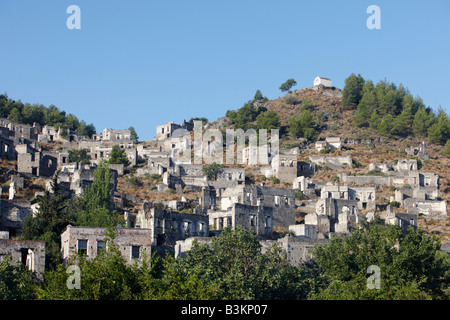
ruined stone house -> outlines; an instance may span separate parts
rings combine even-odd
[[[7,255],[11,256],[11,260],[14,265],[22,264],[28,267],[28,269],[36,275],[38,279],[43,279],[43,274],[45,267],[45,241],[16,240],[4,239],[0,239],[0,263],[5,259]]]
[[[152,203],[145,201],[143,204],[141,209],[136,216],[136,220],[135,224],[136,228],[142,228],[150,230],[152,245],[156,246],[165,245],[173,245],[175,241],[184,239],[195,236],[208,236],[209,232],[209,223],[208,216],[203,214],[195,214],[174,212],[166,209],[158,209],[154,207]]]
[[[64,262],[66,262],[77,253],[81,253],[89,259],[94,259],[100,252],[106,248],[108,239],[107,234],[107,229],[98,227],[76,227],[68,225],[66,229],[61,235],[61,254]],[[137,259],[142,259],[144,253],[151,258],[153,241],[151,234],[151,230],[146,229],[124,228],[118,228],[114,230],[116,234],[112,241],[116,244],[126,263],[131,264]]]
[[[273,211],[272,207],[264,206],[264,202],[260,201],[259,205],[253,205],[233,203],[230,209],[225,211],[214,211],[212,210],[208,211],[209,223],[215,230],[222,230],[227,227],[229,227],[234,230],[239,226],[254,230],[256,236],[265,237],[271,237],[273,233]]]

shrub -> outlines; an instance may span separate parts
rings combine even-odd
[[[273,183],[276,184],[280,184],[281,183],[280,179],[276,178],[278,177],[273,177],[272,180]]]

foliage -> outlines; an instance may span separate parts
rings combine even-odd
[[[250,123],[255,121],[259,114],[268,110],[263,106],[255,107],[255,100],[250,100],[242,107],[236,111],[230,110],[227,111],[226,115],[231,121],[234,125],[234,129],[241,129],[246,130],[252,127],[251,126]]]
[[[292,78],[290,78],[279,87],[279,89],[283,92],[290,91],[292,87],[296,86],[297,84],[297,82]]]
[[[448,116],[443,109],[440,109],[437,118],[435,122],[428,130],[428,134],[429,142],[435,144],[444,145],[450,137],[450,120]]]
[[[259,101],[257,102],[267,100],[267,96],[266,98],[259,89],[255,92],[254,99],[252,100],[257,101]]]
[[[53,270],[60,261],[60,236],[68,224],[74,224],[79,213],[79,200],[75,197],[71,202],[69,197],[61,192],[58,182],[58,171],[51,180],[51,189],[45,191],[44,196],[37,196],[37,202],[39,206],[37,214],[27,216],[23,224],[20,239],[27,240],[34,240],[45,241],[46,245],[46,267]]]
[[[68,155],[68,159],[69,163],[72,163],[77,162],[77,163],[81,162],[86,164],[90,163],[91,158],[88,154],[89,150],[84,148],[80,149],[72,149],[68,151],[69,157]]]
[[[303,200],[304,199],[304,195],[302,191],[298,190],[300,191],[295,191],[295,199],[299,200]]]
[[[29,300],[35,298],[35,291],[38,284],[36,279],[24,264],[13,265],[12,260],[10,255],[6,255],[0,263],[0,300]]]
[[[9,98],[6,93],[4,94],[0,94],[0,117],[8,118],[12,121],[31,125],[35,122],[40,124],[41,126],[48,125],[53,126],[57,129],[62,126],[73,131],[78,131],[78,135],[84,135],[90,137],[96,133],[95,128],[92,124],[87,125],[84,121],[80,121],[72,114],[68,114],[64,111],[59,110],[56,106],[52,105],[46,107],[41,104],[36,104],[22,103],[20,100],[16,101]]]
[[[196,121],[202,121],[202,125],[204,125],[208,123],[208,119],[205,117],[195,117],[191,118],[188,122],[193,124],[195,120]]]
[[[274,177],[271,178],[273,184],[280,184],[281,183],[280,179],[274,176]]]
[[[373,222],[360,224],[348,237],[339,237],[333,236],[328,244],[316,246],[313,250],[314,261],[325,278],[328,284],[312,296],[317,299],[433,299],[445,298],[444,290],[449,286],[449,259],[447,255],[439,251],[440,242],[436,236],[430,237],[421,230],[414,230],[411,226],[405,236],[399,227],[387,224],[376,218]],[[368,276],[367,268],[372,265],[378,266],[381,271],[381,289],[368,289],[366,285]]]
[[[318,135],[314,129],[315,123],[314,118],[311,112],[306,110],[300,112],[299,116],[291,119],[288,126],[288,131],[291,136],[295,138],[304,137],[311,141],[316,139]]]
[[[111,173],[107,161],[101,161],[96,169],[95,168],[93,182],[91,186],[85,188],[83,199],[84,204],[83,207],[83,211],[77,219],[77,225],[88,227],[111,227],[116,225],[119,223],[118,214],[110,211],[111,207]]]
[[[131,125],[128,129],[130,133],[130,139],[135,143],[137,143],[139,138],[134,127],[132,126]]]
[[[350,109],[356,109],[363,95],[363,88],[365,81],[361,75],[356,76],[353,72],[345,81],[345,86],[342,95],[342,103],[345,108]]]
[[[412,128],[415,137],[424,137],[427,135],[427,131],[431,123],[432,119],[432,114],[427,112],[425,108],[423,106],[418,109],[418,110],[414,117]]]
[[[130,163],[128,158],[124,149],[120,148],[120,146],[118,145],[114,145],[112,148],[112,149],[109,156],[109,163],[112,164],[123,164],[125,167],[129,165]]]
[[[353,74],[346,81],[346,85],[343,92],[342,104],[344,108],[353,109],[357,108],[352,118],[352,122],[355,127],[369,127],[377,131],[378,134],[387,137],[406,137],[412,135],[419,138],[429,137],[430,143],[444,145],[446,141],[450,136],[450,121],[448,115],[440,108],[437,116],[435,116],[430,107],[426,108],[420,97],[414,98],[410,92],[401,85],[397,86],[393,83],[389,83],[386,81],[380,81],[375,86],[371,80],[365,81],[360,75],[356,76]]]
[[[203,166],[202,170],[205,175],[206,175],[208,180],[216,180],[218,175],[222,170],[223,166],[222,164],[218,164],[214,162],[214,163],[208,165],[208,164]]]
[[[278,114],[273,110],[270,111],[261,113],[257,116],[256,120],[256,124],[259,130],[260,129],[264,129],[268,130],[275,129],[280,129],[280,120]]]
[[[296,299],[306,296],[308,290],[304,283],[304,274],[297,268],[291,267],[282,253],[280,248],[276,245],[269,249],[264,255],[261,251],[261,247],[252,230],[241,227],[237,227],[234,231],[227,227],[223,231],[219,237],[213,238],[210,245],[194,243],[193,248],[187,252],[186,258],[177,261],[185,272],[189,275],[196,275],[210,291],[210,299]]]
[[[295,105],[299,102],[297,97],[293,95],[288,95],[282,100],[287,104],[291,105]]]
[[[450,157],[450,139],[448,140],[447,141],[444,148],[444,155],[448,157],[449,159]]]

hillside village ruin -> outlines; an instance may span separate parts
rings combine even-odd
[[[157,202],[130,196],[117,190],[118,180],[125,175],[124,165],[110,165],[112,176],[111,182],[114,205],[124,208],[124,202],[133,202],[137,210],[124,210],[126,225],[117,227],[117,236],[114,240],[129,263],[147,254],[170,252],[176,257],[183,257],[196,241],[207,244],[225,228],[243,226],[254,230],[264,250],[276,243],[280,245],[292,265],[299,266],[309,259],[308,249],[317,244],[327,243],[332,235],[345,236],[363,219],[371,220],[377,215],[388,224],[398,225],[405,230],[410,226],[417,228],[419,216],[447,216],[447,200],[442,200],[439,174],[419,170],[417,159],[428,159],[426,142],[405,150],[407,157],[398,159],[395,163],[371,163],[368,169],[377,175],[353,175],[340,172],[333,181],[319,181],[315,179],[317,169],[325,167],[334,170],[351,168],[358,159],[349,147],[365,142],[345,137],[328,137],[306,147],[311,155],[306,161],[301,155],[302,149],[298,147],[283,149],[269,156],[269,164],[263,166],[249,163],[250,154],[259,150],[248,147],[242,151],[242,164],[223,167],[215,179],[208,179],[201,164],[195,164],[189,159],[177,158],[180,150],[190,150],[193,146],[190,136],[194,129],[193,124],[185,121],[179,125],[172,121],[157,126],[154,140],[143,143],[132,142],[129,130],[104,129],[102,133],[93,135],[91,139],[68,132],[64,133],[50,126],[26,125],[12,122],[8,119],[0,119],[0,158],[17,162],[16,168],[4,174],[9,184],[1,189],[0,210],[0,261],[8,254],[12,255],[14,262],[24,264],[41,276],[45,265],[45,242],[15,240],[25,218],[38,210],[37,204],[18,196],[28,180],[38,177],[49,180],[58,172],[58,181],[66,193],[80,194],[92,184],[94,170],[102,159],[108,160],[114,144],[125,150],[136,177],[158,175],[162,178],[154,193],[171,191],[178,196],[178,200],[164,200]],[[88,228],[69,225],[61,236],[61,252],[63,259],[69,259],[74,252],[83,252],[92,259],[105,245],[105,228]],[[90,164],[69,163],[68,150],[89,149]],[[278,178],[280,186],[267,186],[264,181],[255,183],[248,176],[263,175],[265,179]],[[313,89],[332,86],[331,79],[316,77]],[[388,204],[377,197],[383,188],[391,189],[393,193]],[[340,150],[339,155],[329,155],[321,150]],[[189,198],[185,195],[190,192],[197,193],[197,197]],[[46,147],[57,143],[58,149]]]

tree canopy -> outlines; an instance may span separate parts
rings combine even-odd
[[[57,130],[61,127],[76,131],[79,136],[85,136],[90,137],[97,132],[93,124],[88,124],[82,120],[80,121],[75,115],[66,113],[53,105],[46,107],[41,104],[35,104],[23,103],[19,100],[17,101],[10,99],[6,93],[0,95],[0,117],[9,118],[11,121],[26,124],[33,125],[34,122],[38,123],[42,126],[47,125],[54,126]]]

